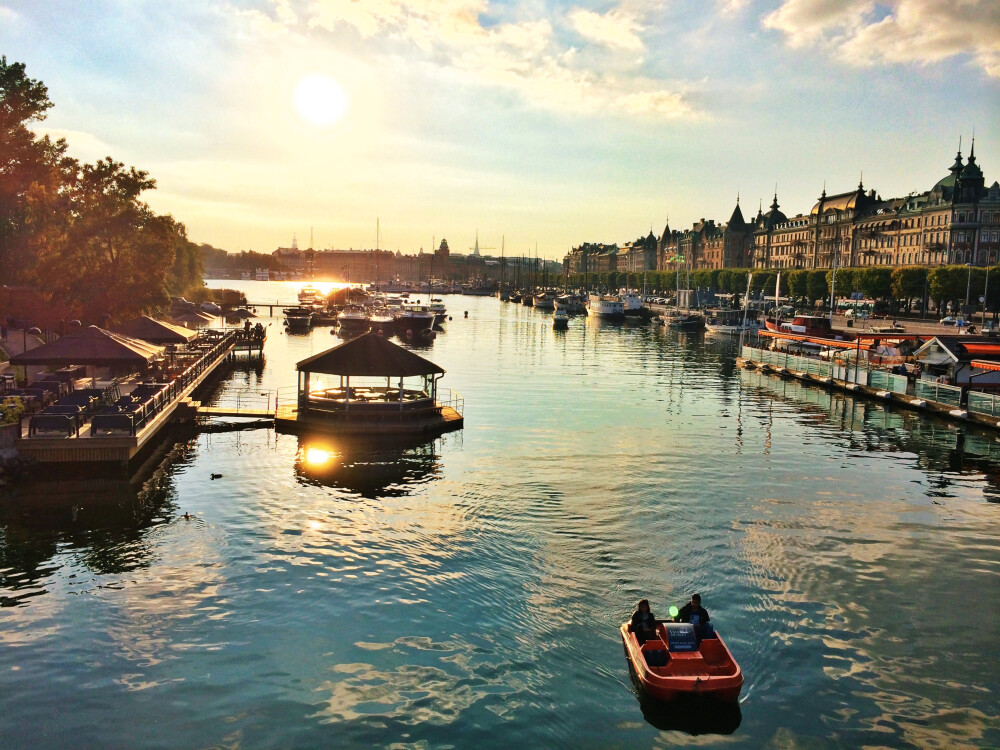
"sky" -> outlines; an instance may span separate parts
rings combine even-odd
[[[775,193],[785,214],[808,213],[821,191],[844,192],[863,182],[885,198],[928,190],[947,173],[960,142],[966,155],[971,136],[988,184],[1000,178],[1000,1],[884,0],[261,0],[0,0],[0,52],[46,84],[54,106],[35,130],[66,138],[72,155],[89,162],[107,155],[150,172],[158,188],[145,196],[153,208],[183,221],[191,239],[227,249],[269,252],[298,238],[299,247],[382,248],[415,253],[447,238],[453,252],[464,252],[478,240],[482,252],[561,257],[581,242],[622,242],[707,219],[728,220],[738,199],[748,219]]]

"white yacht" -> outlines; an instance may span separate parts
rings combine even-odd
[[[589,294],[588,308],[590,314],[600,318],[609,319],[622,319],[625,315],[625,304],[618,296],[602,295],[595,293]]]

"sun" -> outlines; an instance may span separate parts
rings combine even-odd
[[[305,76],[299,80],[294,91],[294,106],[300,117],[309,124],[319,127],[326,127],[334,124],[343,118],[349,106],[348,96],[340,84],[328,76],[318,73],[314,73]]]

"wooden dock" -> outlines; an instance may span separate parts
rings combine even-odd
[[[138,456],[157,442],[163,429],[176,420],[191,421],[197,414],[196,402],[192,402],[190,396],[200,387],[213,380],[231,359],[238,335],[224,339],[208,359],[201,363],[198,371],[178,390],[174,398],[132,435],[91,435],[85,427],[75,436],[24,436],[26,429],[14,443],[19,454],[40,464],[115,464],[125,467]]]
[[[426,415],[418,417],[368,419],[355,415],[351,418],[337,419],[300,413],[297,405],[291,404],[278,407],[275,417],[275,426],[278,431],[296,434],[320,432],[330,434],[349,436],[375,435],[390,436],[419,435],[432,436],[459,429],[464,426],[464,417],[452,406],[440,406],[436,409],[429,409]]]
[[[261,409],[234,407],[208,406],[204,406],[194,402],[196,412],[198,417],[225,417],[242,418],[265,419],[274,419],[276,415],[274,409]]]

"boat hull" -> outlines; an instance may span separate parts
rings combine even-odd
[[[667,651],[666,636],[662,625],[658,626],[659,640],[648,640],[643,647],[639,645],[627,622],[621,626],[620,631],[626,656],[640,683],[648,695],[662,701],[669,702],[683,696],[702,696],[729,703],[738,701],[744,680],[741,670],[718,633],[714,638],[702,640],[698,651],[687,653],[667,652],[668,660],[665,666],[649,666],[645,654],[650,651]]]

